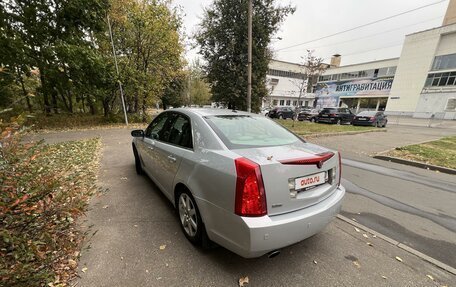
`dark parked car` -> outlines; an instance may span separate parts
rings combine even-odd
[[[288,118],[293,119],[294,115],[294,109],[290,107],[276,107],[269,111],[268,116],[271,118],[286,119]]]
[[[303,109],[298,115],[297,119],[300,121],[308,120],[312,122],[315,122],[316,118],[319,115],[318,110],[314,109]]]
[[[388,121],[387,117],[383,112],[371,111],[364,111],[356,115],[352,123],[353,125],[374,126],[381,127],[385,127]]]
[[[356,116],[347,108],[325,108],[321,110],[316,119],[316,122],[320,122],[331,123],[336,124],[351,123],[353,119]]]

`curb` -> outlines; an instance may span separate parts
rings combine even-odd
[[[368,133],[383,132],[387,132],[387,130],[385,129],[371,129],[373,130],[357,131],[338,132],[328,133],[324,133],[304,134],[298,134],[299,136],[309,138],[309,137],[313,138],[320,137],[333,136],[352,135]]]
[[[456,176],[456,169],[454,169],[438,166],[423,163],[409,160],[402,159],[400,158],[382,155],[375,155],[377,156],[373,156],[373,158],[392,162],[407,165],[421,168],[431,170],[438,171],[444,173],[451,174],[455,174]]]
[[[336,216],[338,219],[358,228],[362,229],[391,244],[405,251],[418,257],[419,258],[432,264],[456,276],[456,269],[427,255],[420,252],[412,248],[386,236],[363,225],[348,218],[340,214]]]

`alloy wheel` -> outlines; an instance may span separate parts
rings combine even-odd
[[[179,197],[179,215],[181,222],[183,228],[187,235],[191,237],[195,237],[197,233],[198,229],[198,218],[195,205],[191,197],[185,193],[181,193]]]

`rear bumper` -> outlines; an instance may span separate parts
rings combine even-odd
[[[296,211],[284,214],[274,216],[252,217],[241,217],[225,213],[223,221],[220,226],[218,223],[212,224],[205,223],[209,238],[228,249],[241,256],[247,258],[252,258],[261,256],[271,251],[285,247],[301,241],[319,232],[326,227],[339,212],[341,208],[342,201],[345,194],[345,189],[341,186],[334,191],[332,195],[315,205]]]
[[[376,123],[373,122],[367,121],[353,121],[352,123],[353,125],[366,126],[372,126]]]
[[[338,118],[333,118],[327,117],[321,118],[323,117],[318,117],[318,121],[320,122],[333,123],[337,123]]]

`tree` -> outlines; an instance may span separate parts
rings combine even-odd
[[[314,85],[318,82],[318,77],[326,71],[327,65],[323,63],[324,58],[314,56],[314,50],[307,50],[307,55],[305,56],[303,64],[301,65],[302,69],[302,73],[303,75],[302,79],[296,79],[293,83],[298,89],[299,94],[298,97],[298,104],[295,108],[295,114],[297,115],[299,112],[299,104],[303,95],[307,93],[312,93],[312,89]],[[296,122],[297,116],[294,119]],[[294,122],[293,125],[294,128]]]
[[[248,0],[214,0],[211,6],[205,9],[199,31],[194,35],[200,49],[199,53],[203,56],[207,63],[205,67],[207,78],[211,86],[214,101],[223,103],[231,108],[246,110],[247,80],[247,22]],[[272,37],[278,30],[280,25],[288,14],[293,13],[295,9],[288,5],[284,6],[277,4],[277,0],[253,0],[253,54],[252,85],[252,111],[258,111],[261,100],[268,92],[265,84],[268,65],[272,55],[268,45]]]
[[[197,60],[190,65],[188,75],[188,88],[187,86],[188,101],[189,105],[195,104],[198,105],[206,105],[210,104],[212,95],[211,94],[210,87],[206,80],[203,69],[200,62]]]

